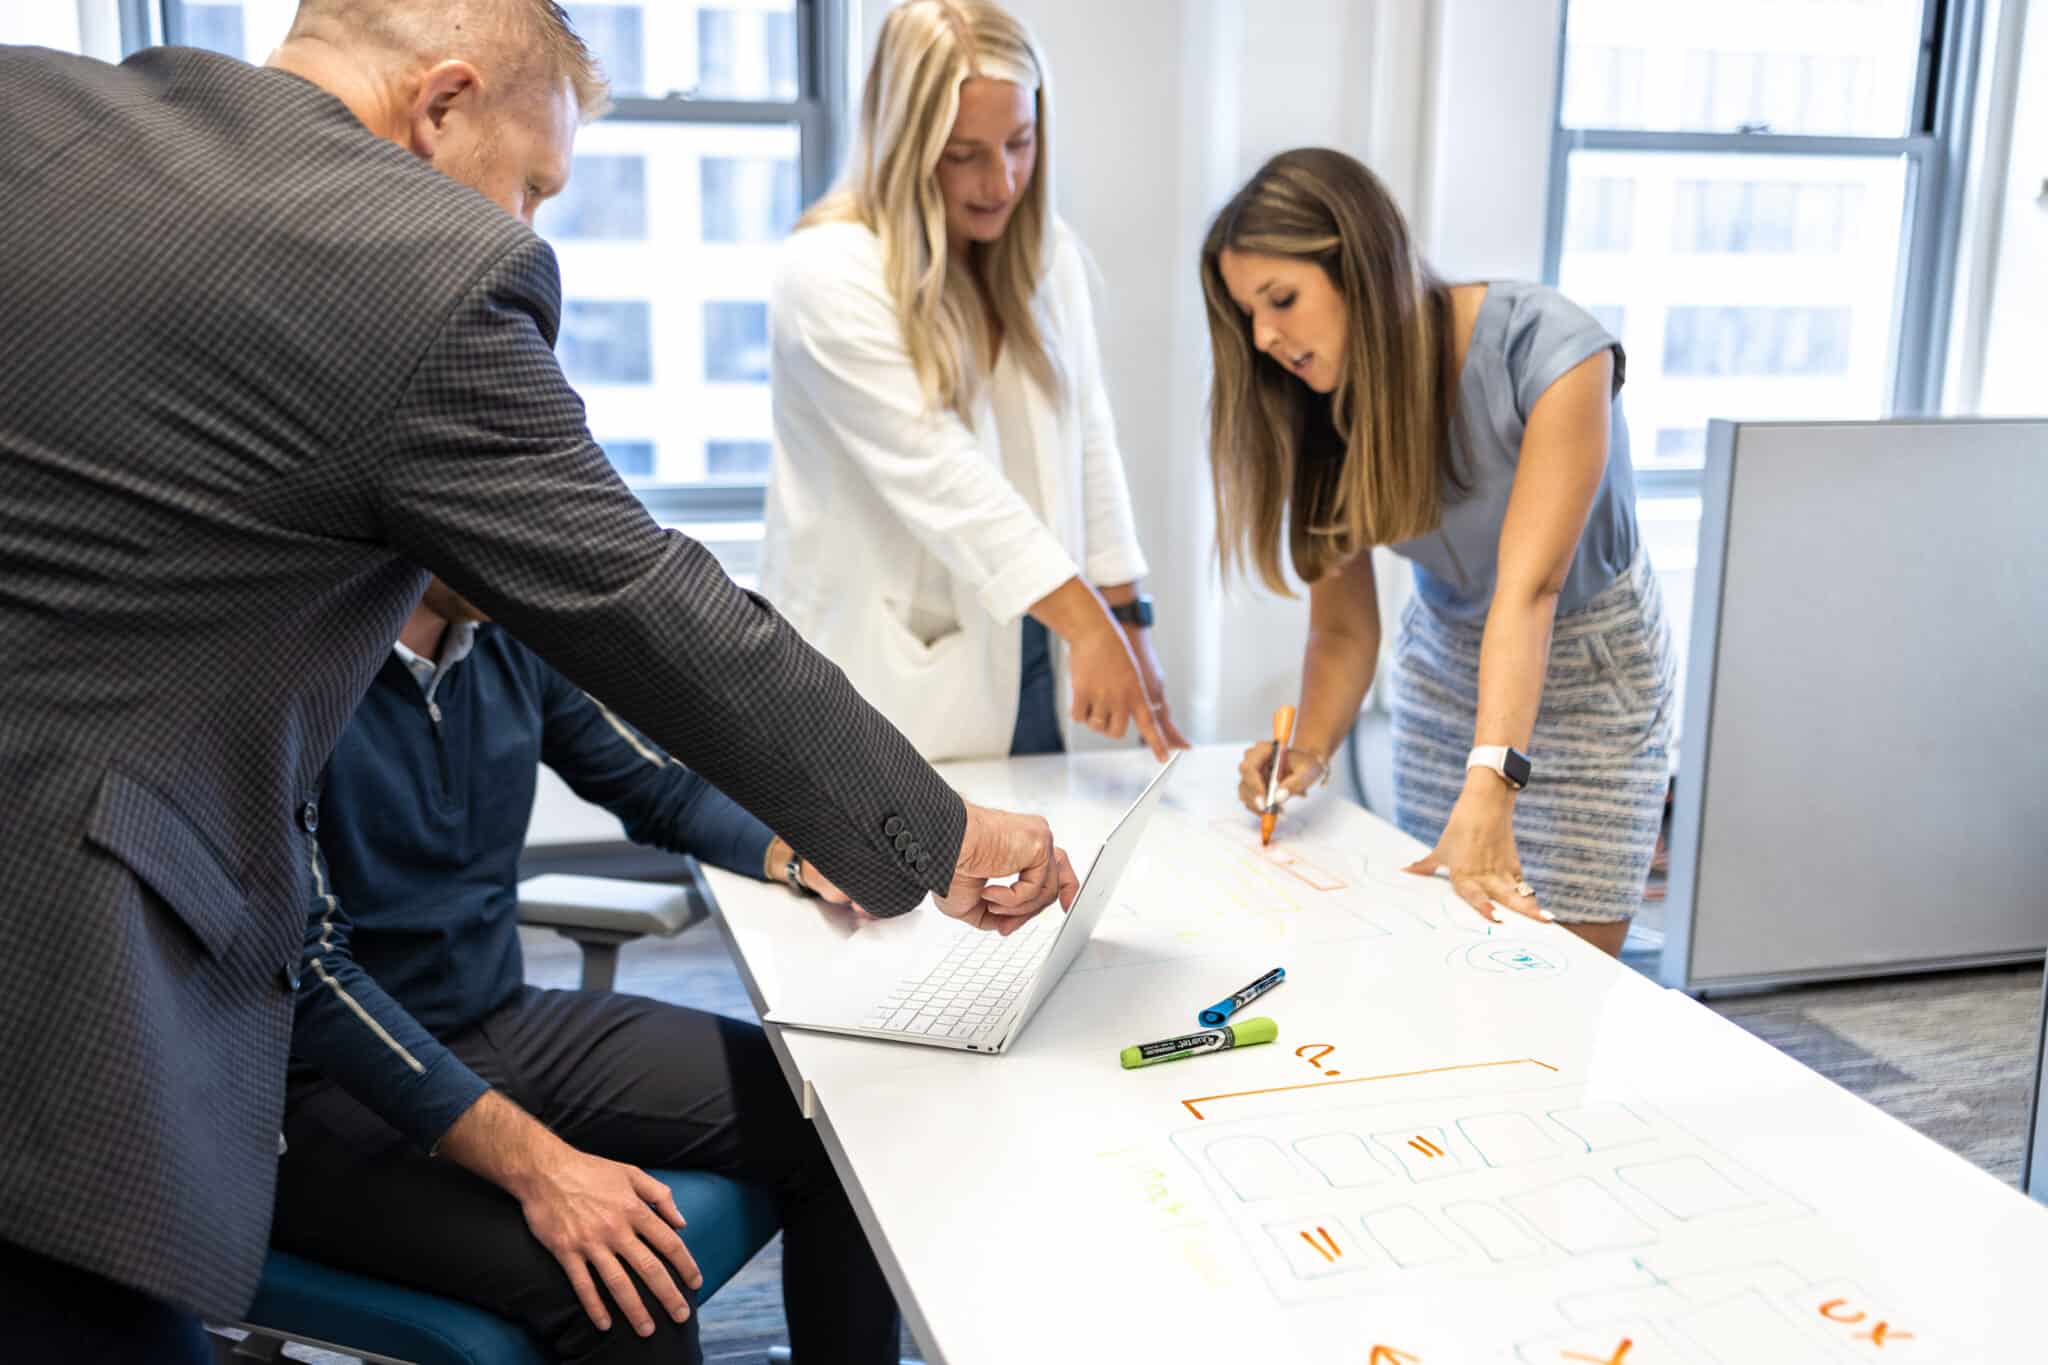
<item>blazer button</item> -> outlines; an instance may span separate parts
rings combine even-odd
[[[914,865],[916,870],[920,875],[928,872],[931,861],[930,855],[921,853],[915,858]]]
[[[282,977],[288,992],[296,993],[300,986],[301,978],[298,968],[294,965],[288,965],[282,969]]]
[[[304,830],[308,833],[316,833],[319,825],[319,809],[317,803],[309,800],[302,805],[299,812],[299,820]]]
[[[905,831],[897,833],[894,837],[894,846],[898,852],[907,852],[915,842],[909,832]]]
[[[885,835],[893,838],[904,833],[905,824],[901,817],[893,815],[885,819],[884,828]]]

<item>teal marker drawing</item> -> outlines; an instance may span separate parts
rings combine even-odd
[[[1238,1022],[1221,1029],[1196,1033],[1152,1043],[1123,1048],[1120,1057],[1122,1067],[1129,1069],[1246,1046],[1272,1042],[1277,1036],[1277,1025],[1270,1017],[1259,1017]]]
[[[1199,1023],[1209,1027],[1220,1027],[1238,1010],[1284,981],[1285,968],[1276,968],[1223,1001],[1199,1012]]]

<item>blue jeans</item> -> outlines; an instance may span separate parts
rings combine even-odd
[[[1022,624],[1023,650],[1019,704],[1010,752],[1011,756],[1062,753],[1064,746],[1058,723],[1049,632],[1039,621],[1027,615]]]

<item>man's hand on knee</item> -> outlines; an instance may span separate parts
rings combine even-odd
[[[667,1186],[633,1166],[584,1153],[567,1144],[496,1091],[486,1093],[448,1130],[437,1150],[502,1187],[519,1200],[530,1231],[559,1261],[588,1317],[601,1331],[610,1329],[612,1318],[596,1285],[601,1282],[639,1336],[651,1336],[655,1324],[633,1280],[636,1274],[670,1317],[679,1324],[689,1316],[689,1305],[675,1277],[692,1290],[702,1287],[703,1276],[677,1231],[686,1225]]]

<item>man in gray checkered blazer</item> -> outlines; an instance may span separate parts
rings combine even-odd
[[[270,68],[177,48],[146,52],[118,67],[31,49],[0,54],[0,800],[0,1355],[61,1343],[70,1360],[202,1360],[194,1312],[230,1318],[248,1304],[264,1256],[322,762],[432,571],[778,831],[872,913],[901,914],[935,893],[945,911],[1007,930],[1075,884],[1043,821],[969,807],[767,605],[732,585],[703,547],[654,525],[609,467],[552,355],[560,296],[553,256],[528,227],[535,205],[566,180],[576,125],[603,103],[603,86],[559,9],[545,0],[308,0]]]

